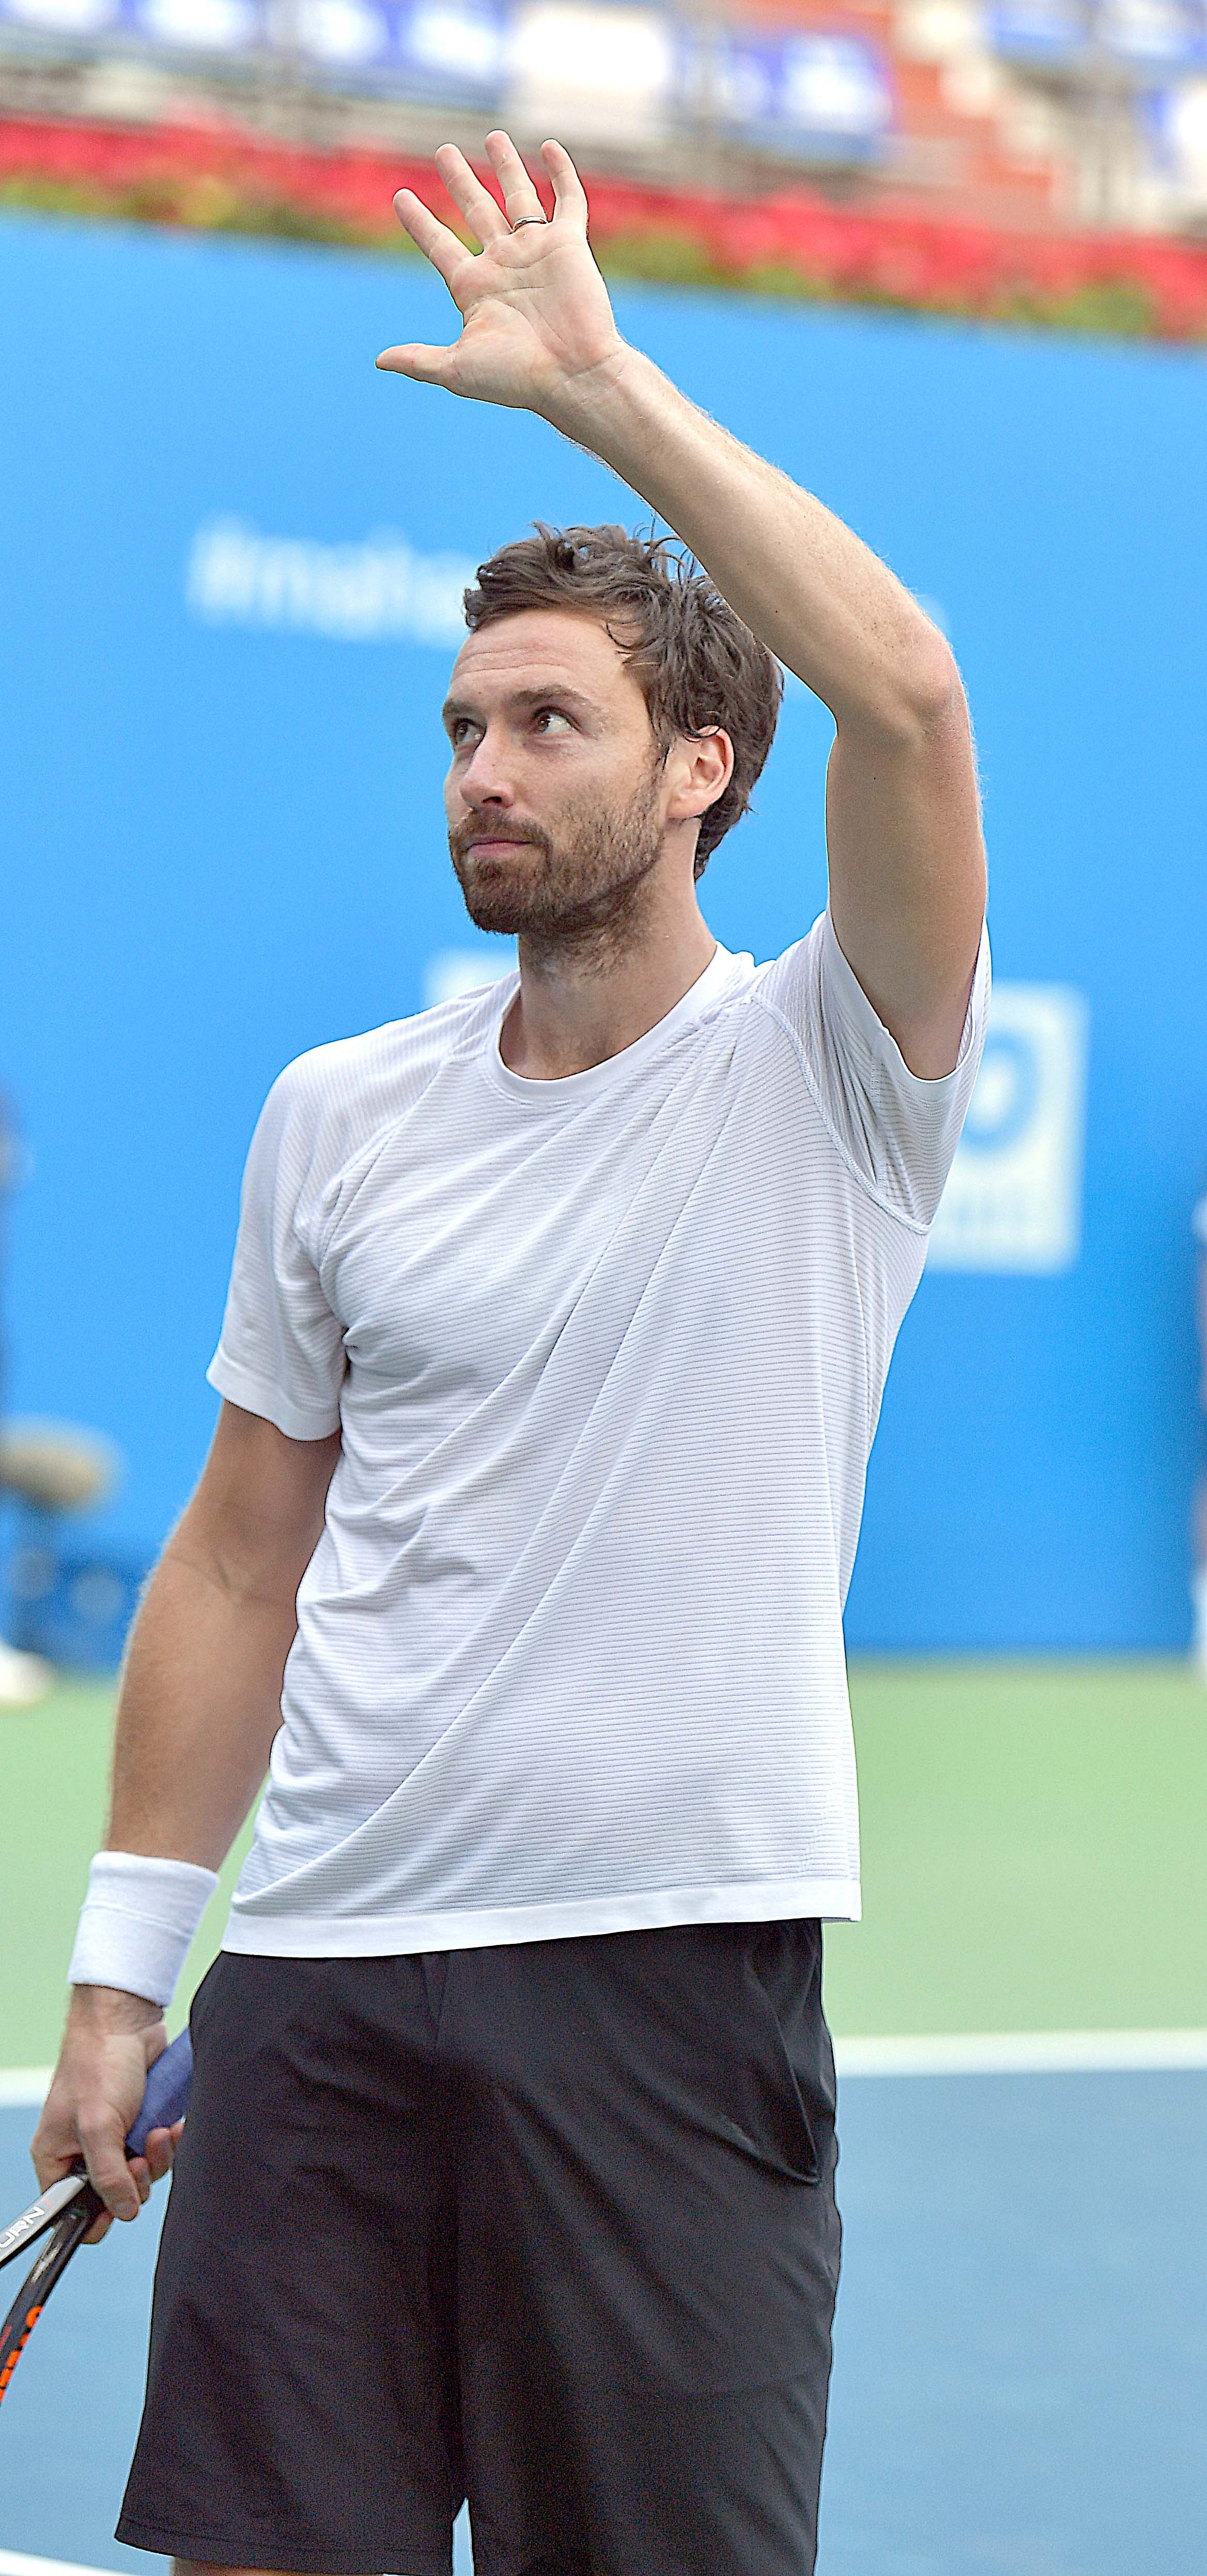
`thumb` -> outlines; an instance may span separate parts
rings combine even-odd
[[[378,370],[396,372],[418,381],[451,388],[453,363],[456,356],[456,344],[446,347],[417,344],[404,344],[382,351],[374,362]]]

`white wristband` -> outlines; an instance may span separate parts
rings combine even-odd
[[[107,1850],[94,1856],[68,1973],[68,1983],[102,1985],[145,1997],[166,2007],[170,2003],[190,1944],[218,1877],[213,1871],[191,1863]]]

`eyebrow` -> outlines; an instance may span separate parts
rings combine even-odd
[[[546,686],[518,689],[509,692],[504,703],[510,706],[536,708],[558,701],[585,710],[594,710],[597,703],[571,685],[554,683]],[[475,711],[472,705],[451,695],[442,708],[442,720],[446,727],[450,721],[463,716],[473,718]]]

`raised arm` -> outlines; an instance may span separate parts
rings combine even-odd
[[[409,191],[395,200],[402,223],[444,278],[464,321],[459,340],[444,350],[408,344],[384,352],[377,364],[468,397],[532,410],[612,467],[687,543],[739,616],[829,707],[837,724],[827,783],[827,830],[833,923],[847,959],[915,1074],[941,1076],[955,1064],[983,920],[985,872],[971,726],[957,667],[946,641],[890,570],[826,507],[711,421],[618,333],[604,284],[586,244],[587,201],[568,153],[554,142],[541,147],[556,206],[546,225],[537,192],[507,135],[486,138],[505,212],[452,145],[441,146],[436,165],[460,213],[484,245],[477,257]]]

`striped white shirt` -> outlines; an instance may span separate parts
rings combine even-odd
[[[343,1429],[324,1532],[302,1585],[269,1783],[225,1938],[239,1952],[317,1956],[439,1949],[696,1921],[859,1913],[858,1830],[841,1621],[885,1374],[976,1075],[989,987],[984,946],[957,1069],[941,1081],[914,1077],[865,997],[826,917],[769,967],[721,951],[667,1018],[619,1056],[561,1082],[526,1081],[503,1065],[497,1041],[516,979],[301,1057],[273,1087],[250,1150],[227,1314],[210,1378],[223,1395],[303,1440]]]

